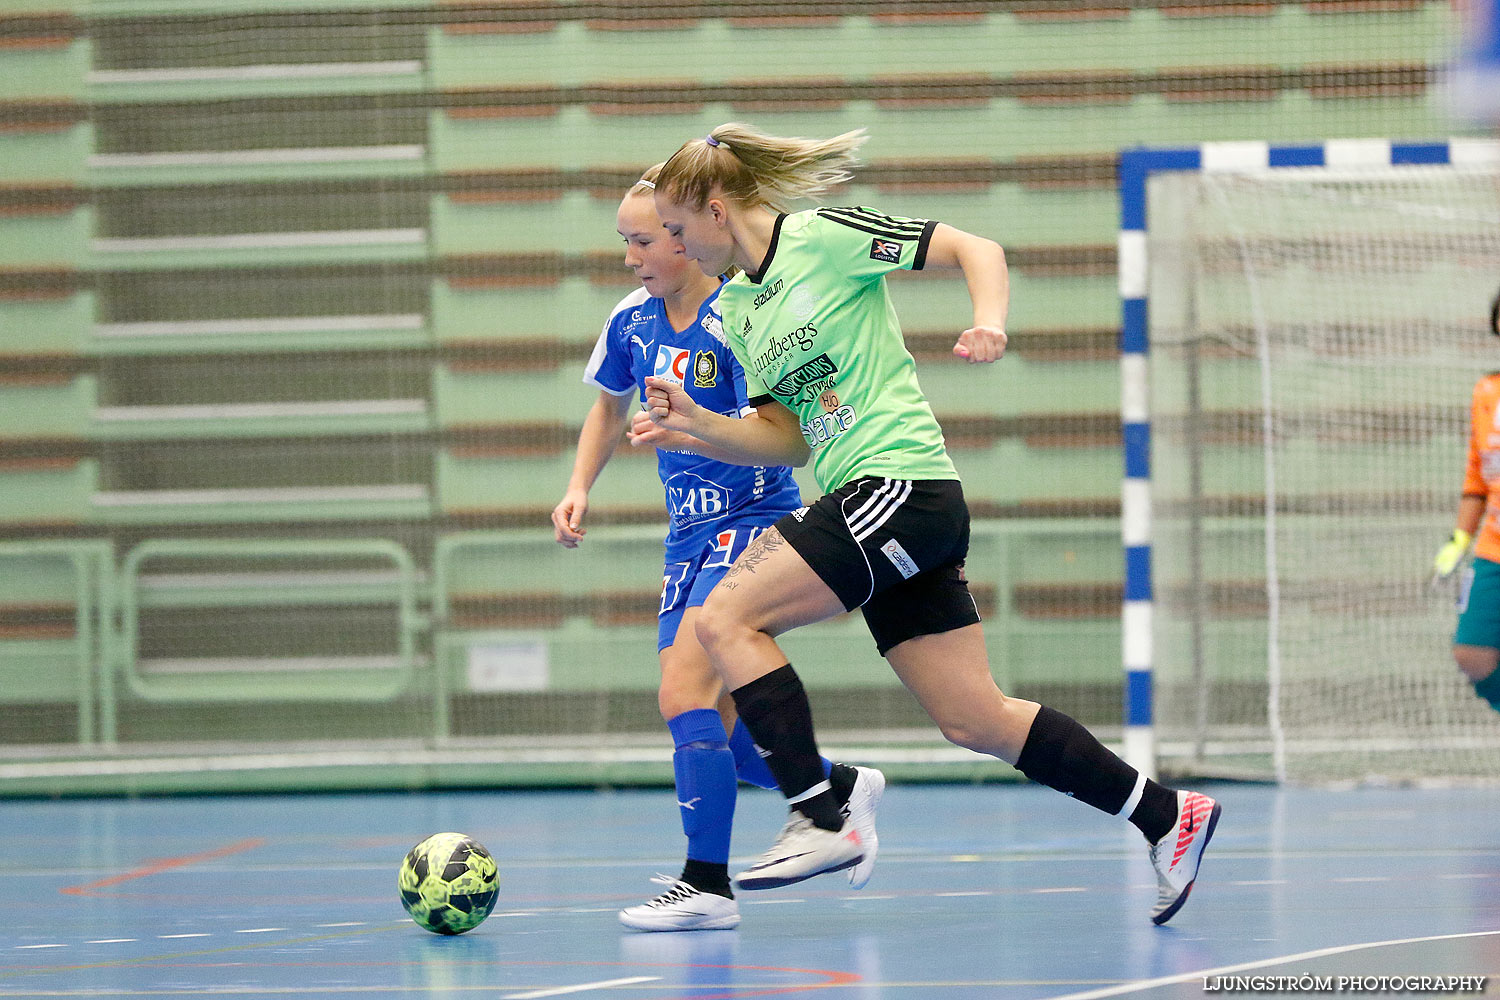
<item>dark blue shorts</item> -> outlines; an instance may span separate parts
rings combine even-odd
[[[777,521],[783,512],[776,510],[752,515],[743,515],[725,523],[691,560],[665,563],[658,623],[658,652],[674,644],[683,615],[688,608],[701,606],[710,592],[754,538]]]

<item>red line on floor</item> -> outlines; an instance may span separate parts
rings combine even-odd
[[[94,895],[93,891],[170,870],[254,849],[266,843],[265,838],[250,838],[212,850],[193,854],[155,860],[146,865],[115,876],[84,885],[64,887],[59,890],[63,894],[83,896]]]

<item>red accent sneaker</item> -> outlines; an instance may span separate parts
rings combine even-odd
[[[1152,912],[1152,922],[1160,926],[1172,918],[1186,901],[1197,877],[1203,853],[1213,834],[1221,814],[1221,807],[1214,799],[1199,793],[1178,790],[1178,813],[1175,827],[1150,848],[1150,856],[1158,876],[1159,895]]]

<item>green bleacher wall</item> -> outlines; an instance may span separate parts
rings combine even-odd
[[[593,391],[579,378],[604,316],[633,285],[613,231],[617,200],[640,170],[727,119],[806,136],[868,128],[867,169],[833,200],[949,222],[1001,241],[1012,265],[1011,351],[993,370],[951,363],[947,351],[969,318],[961,279],[919,273],[891,281],[924,386],[945,426],[977,522],[969,573],[985,617],[993,670],[1007,692],[1045,699],[1107,733],[1120,717],[1119,401],[1115,157],[1120,148],[1228,139],[1437,138],[1456,132],[1430,92],[1455,28],[1447,0],[1003,0],[949,4],[887,0],[838,3],[376,2],[281,0],[5,0],[0,5],[0,793],[496,782],[663,780],[653,635],[663,509],[652,462],[623,448],[592,495],[592,535],[578,553],[560,550],[548,528]],[[827,731],[916,747],[892,773],[989,776],[990,766],[922,751],[936,736],[882,663],[856,615],[788,637]]]

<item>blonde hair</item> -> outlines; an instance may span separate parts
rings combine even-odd
[[[635,183],[626,192],[626,197],[639,196],[652,196],[656,188],[655,182],[665,164],[657,163],[647,169]]]
[[[658,163],[647,169],[642,175],[627,191],[625,197],[628,198],[646,196],[653,196],[658,186],[657,182],[665,163]],[[721,277],[730,278],[740,270],[735,266],[731,264]]]
[[[747,207],[763,205],[784,212],[789,203],[799,199],[814,198],[835,185],[848,181],[859,162],[854,152],[869,138],[862,128],[824,140],[770,136],[747,125],[730,122],[713,129],[707,137],[688,141],[664,163],[654,180],[656,187],[673,202],[700,211],[717,188],[727,198]]]

